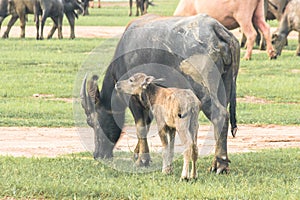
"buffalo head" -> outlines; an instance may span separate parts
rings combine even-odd
[[[272,36],[272,44],[276,52],[276,55],[281,55],[281,54],[283,48],[286,44],[286,40],[287,40],[286,36],[282,34],[274,33]]]
[[[86,116],[88,125],[93,128],[94,132],[94,141],[95,145],[94,158],[96,159],[100,158],[101,159],[113,158],[113,149],[120,136],[122,129],[119,127],[117,122],[123,123],[124,117],[124,111],[113,111],[107,107],[111,102],[106,100],[105,97],[101,97],[98,87],[97,81],[99,77],[94,75],[87,83],[86,76],[83,81],[80,94],[81,100],[81,104],[85,111]]]

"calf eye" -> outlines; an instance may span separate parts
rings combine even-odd
[[[132,77],[130,80],[129,78],[129,82],[133,82],[133,81]]]

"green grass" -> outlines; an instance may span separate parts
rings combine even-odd
[[[114,52],[118,39],[88,39],[78,38],[74,40],[65,39],[60,41],[56,39],[40,41],[30,38],[23,39],[13,38],[6,40],[0,40],[0,67],[1,73],[0,86],[0,126],[28,126],[69,127],[74,126],[74,118],[81,124],[86,124],[83,115],[83,111],[78,103],[72,108],[72,98],[78,97],[80,83],[86,72],[99,74],[102,78]],[[297,45],[297,40],[290,40],[288,45],[278,59],[269,61],[265,52],[254,53],[251,61],[242,60],[238,80],[238,98],[254,97],[261,99],[266,103],[238,101],[237,114],[239,123],[250,124],[264,124],[299,125],[300,117],[300,81],[299,76],[300,72],[299,57],[294,56]],[[90,9],[90,16],[82,17],[75,23],[85,26],[98,25],[123,26],[136,17],[127,17],[128,6],[124,4],[104,7],[100,9]],[[175,9],[178,1],[172,1],[154,0],[155,6],[149,8],[149,12],[164,15],[171,15]],[[133,124],[132,117],[127,113],[128,123]],[[207,123],[205,117],[201,115],[201,123]],[[33,97],[34,94],[43,94],[40,98]],[[29,24],[34,25],[29,15]]]
[[[299,166],[300,154],[300,148],[296,149],[284,149],[263,151],[255,153],[235,154],[231,155],[231,172],[227,175],[217,175],[209,173],[207,169],[210,165],[212,157],[199,158],[197,164],[199,177],[196,181],[186,182],[180,182],[179,179],[183,160],[181,158],[175,161],[174,165],[175,173],[169,176],[161,174],[160,170],[148,173],[128,173],[115,170],[106,165],[91,159],[89,154],[73,155],[74,156],[55,158],[24,158],[0,157],[0,168],[1,172],[0,181],[0,198],[10,197],[14,198],[47,199],[298,199],[300,194],[300,170]]]
[[[33,39],[10,39],[8,40],[0,40],[0,67],[1,73],[0,86],[0,126],[30,126],[67,127],[74,126],[74,118],[72,108],[72,98],[78,96],[80,84],[85,72],[103,74],[114,52],[118,39],[101,39],[51,40],[37,41]],[[254,54],[251,61],[242,60],[238,80],[238,98],[244,98],[250,96],[264,100],[266,103],[252,102],[238,102],[237,113],[239,123],[250,124],[263,124],[300,125],[300,91],[299,66],[300,58],[294,56],[297,42],[290,39],[288,46],[277,60],[268,60],[265,51]],[[80,121],[85,124],[82,107],[77,106],[77,110],[81,115]],[[32,97],[35,94],[47,95],[40,98]],[[128,122],[132,124],[132,120],[127,113]],[[206,123],[205,117],[201,117],[201,121]],[[74,89],[75,80],[78,87]]]
[[[128,24],[132,20],[136,18],[135,14],[136,12],[136,8],[135,3],[132,10],[134,16],[130,17],[128,16],[129,10],[129,5],[128,1],[124,2],[124,1],[120,3],[116,2],[109,6],[105,6],[105,2],[100,9],[96,8],[92,9],[92,8],[89,9],[90,15],[86,16],[80,15],[78,20],[75,21],[75,24],[81,26],[124,26]],[[155,6],[149,6],[148,13],[156,14],[166,16],[171,16],[175,10],[179,0],[155,0],[154,2]],[[28,15],[28,20],[27,25],[31,26],[35,26],[33,15]],[[49,17],[46,22],[46,25],[52,26],[52,21]],[[3,26],[6,26],[8,22],[10,17],[8,17],[3,21]],[[63,25],[68,25],[67,17],[64,17]],[[19,22],[17,22],[16,25],[19,26]]]

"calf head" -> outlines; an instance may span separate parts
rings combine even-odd
[[[147,76],[146,74],[142,73],[136,73],[128,79],[120,81],[117,82],[115,86],[116,90],[122,92],[126,94],[135,95],[141,95],[143,90],[147,88],[147,86],[155,80],[156,79],[152,76]]]
[[[286,43],[287,38],[283,34],[275,33],[272,36],[272,44],[276,52],[276,55],[281,55],[282,50]]]

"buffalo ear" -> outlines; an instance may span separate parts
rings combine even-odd
[[[155,79],[151,82],[154,83],[160,83],[165,82],[165,78],[158,78],[160,79]]]
[[[100,103],[100,91],[99,93],[98,82],[97,84],[99,77],[97,75],[93,75],[93,76],[87,83],[87,92],[93,103],[96,104]]]

